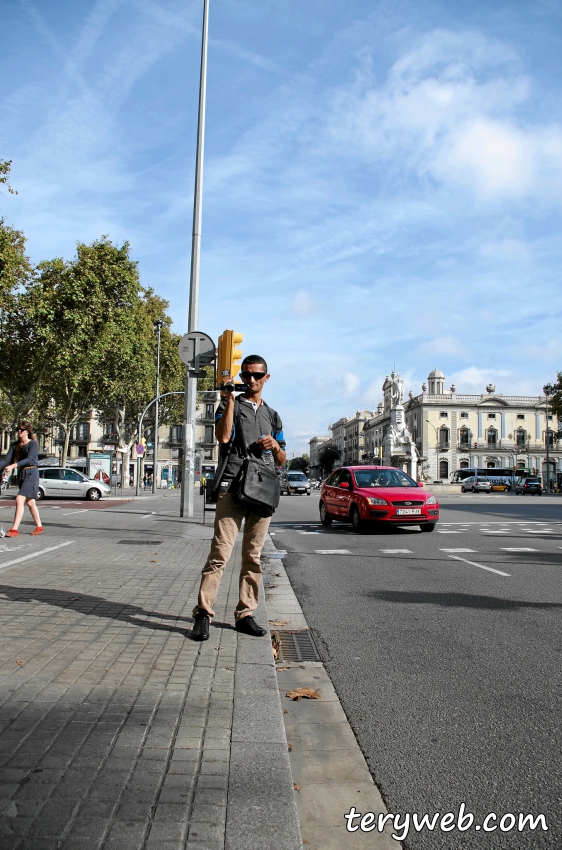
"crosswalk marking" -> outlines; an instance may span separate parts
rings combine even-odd
[[[412,551],[407,549],[381,549],[380,551],[385,554],[412,554]]]
[[[342,549],[328,549],[324,550],[315,550],[315,553],[318,554],[330,555],[335,554],[344,555],[351,554],[350,550]]]
[[[480,568],[487,571],[506,577],[510,577],[510,574],[487,566],[479,563],[468,560],[459,556],[453,555],[449,555],[449,557],[455,560],[462,561],[466,563]]]
[[[477,550],[472,549],[468,548],[443,548],[439,550],[446,553],[473,553],[477,551]]]

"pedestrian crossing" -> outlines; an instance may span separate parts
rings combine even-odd
[[[509,521],[494,522],[486,521],[476,522],[452,523],[440,522],[435,530],[437,534],[446,535],[458,535],[478,533],[486,537],[496,537],[524,534],[532,536],[557,536],[562,534],[562,523],[556,521],[548,522],[523,520],[517,521]],[[282,527],[275,527],[275,533],[281,533],[291,530],[303,535],[336,534],[347,534],[350,530],[348,525],[334,525],[328,528],[316,523],[300,523],[298,524],[286,524]],[[408,530],[404,527],[400,528],[407,533],[417,533],[417,527]]]

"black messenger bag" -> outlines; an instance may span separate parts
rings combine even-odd
[[[262,517],[271,517],[278,506],[280,499],[280,485],[279,478],[274,469],[266,465],[260,458],[246,457],[240,470],[234,481],[233,493],[238,502],[248,510]]]

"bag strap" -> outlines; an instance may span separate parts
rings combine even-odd
[[[217,473],[215,477],[212,492],[216,492],[219,488],[232,450],[235,438],[235,433],[231,437],[228,446],[228,450],[220,461],[217,469]],[[237,411],[238,399],[236,398],[234,403],[235,407],[234,421],[234,425],[236,428]]]

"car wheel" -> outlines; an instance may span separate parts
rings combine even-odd
[[[320,504],[320,516],[321,524],[326,527],[331,526],[333,521],[327,512],[325,505],[322,501]]]
[[[353,528],[356,533],[363,533],[365,529],[365,523],[361,520],[360,516],[359,511],[355,505],[351,507],[350,517]]]
[[[424,524],[420,524],[421,531],[426,533],[430,533],[434,531],[436,526],[436,523],[422,523]]]
[[[46,497],[45,496],[44,492],[40,487],[37,492],[36,499],[37,501],[42,500]]]
[[[475,487],[472,487],[472,492],[475,493],[476,493],[476,491]]]
[[[101,496],[101,495],[100,491],[96,488],[92,488],[87,491],[86,498],[91,501],[95,501],[100,500]]]
[[[461,493],[466,493],[466,489],[463,487],[461,487]]]

